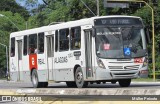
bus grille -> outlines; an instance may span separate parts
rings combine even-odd
[[[120,71],[123,70],[121,71],[128,70],[138,70],[139,69],[139,65],[131,65],[133,66],[129,65],[131,66],[108,66],[108,68],[112,71]]]

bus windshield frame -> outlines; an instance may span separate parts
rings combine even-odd
[[[96,40],[95,38],[96,45],[96,53],[99,58],[117,59],[130,58],[134,58],[143,57],[147,55],[146,42],[145,34],[144,29],[144,27],[141,21],[137,25],[135,24],[130,25],[128,24],[121,24],[115,25],[117,24],[111,25],[106,25],[108,24],[96,26],[95,27]],[[137,23],[136,21],[135,23]]]

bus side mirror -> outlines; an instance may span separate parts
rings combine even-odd
[[[95,29],[93,28],[92,27],[91,32],[92,36],[95,37]]]
[[[145,28],[145,32],[147,44],[150,44],[151,43],[151,39],[149,34],[149,30],[146,26]]]
[[[148,61],[149,64],[153,63],[152,62],[152,58],[149,58]]]

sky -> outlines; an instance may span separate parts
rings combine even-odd
[[[16,2],[22,6],[26,7],[25,6],[25,1],[27,0],[16,0]],[[39,4],[43,4],[43,1],[42,0],[38,0],[38,2]],[[32,6],[30,9],[33,8]]]

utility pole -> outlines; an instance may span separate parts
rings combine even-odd
[[[97,1],[97,16],[99,16],[100,15],[99,10],[99,0],[95,0]]]
[[[95,16],[96,16],[89,7],[85,4],[83,0],[80,0],[91,13]]]

